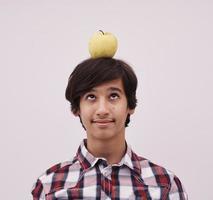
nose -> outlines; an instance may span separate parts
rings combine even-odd
[[[97,106],[96,113],[97,115],[102,118],[102,117],[106,117],[109,113],[109,106],[107,100],[103,98],[102,98],[97,102]]]

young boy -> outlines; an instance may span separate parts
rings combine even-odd
[[[81,123],[87,134],[87,138],[83,140],[74,158],[69,161],[60,163],[47,170],[43,175],[39,177],[32,191],[33,199],[38,200],[45,199],[49,200],[58,199],[102,199],[125,200],[129,199],[156,200],[184,200],[188,198],[179,179],[173,173],[162,167],[155,164],[144,158],[137,155],[128,145],[125,139],[125,127],[127,127],[130,121],[130,117],[134,112],[137,102],[136,98],[137,78],[132,68],[126,62],[112,58],[101,58],[93,59],[91,58],[84,61],[76,67],[70,76],[66,92],[66,98],[71,104],[71,110],[75,116],[79,117]]]

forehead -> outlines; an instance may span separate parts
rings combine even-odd
[[[100,91],[98,90],[102,91],[104,90],[111,91],[118,91],[122,93],[124,93],[124,88],[123,83],[121,79],[114,79],[116,80],[112,80],[101,84],[92,88],[90,91]]]

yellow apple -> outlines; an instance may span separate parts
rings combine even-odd
[[[109,57],[113,57],[117,50],[117,40],[115,36],[111,33],[107,32],[100,31],[95,33],[94,34],[89,41],[89,52],[92,58]]]

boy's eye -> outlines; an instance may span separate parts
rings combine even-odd
[[[95,99],[95,95],[91,94],[88,94],[86,97],[86,99],[90,100],[94,100]]]
[[[110,95],[110,99],[114,100],[115,99],[119,98],[119,95],[117,93],[113,93]]]

